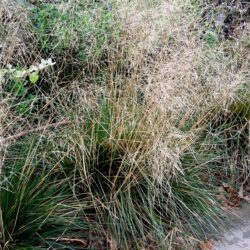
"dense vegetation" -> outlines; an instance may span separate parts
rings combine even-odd
[[[199,243],[218,233],[224,225],[229,206],[239,205],[239,200],[244,198],[250,172],[249,165],[250,78],[249,71],[249,9],[247,1],[122,0],[96,1],[58,0],[53,1],[3,0],[0,4],[0,205],[0,249],[197,249]]]

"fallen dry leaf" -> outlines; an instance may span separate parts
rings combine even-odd
[[[212,240],[207,240],[207,241],[200,243],[200,249],[203,250],[212,250],[213,244],[212,245]]]
[[[239,207],[240,205],[241,200],[243,196],[243,191],[237,192],[233,187],[226,183],[222,183],[222,185],[223,186],[219,187],[220,194],[216,196],[221,200],[223,206],[228,207]]]

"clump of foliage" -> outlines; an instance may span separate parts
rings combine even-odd
[[[1,239],[1,247],[4,249],[33,249],[37,248],[47,249],[47,246],[57,246],[57,249],[61,249],[60,242],[60,238],[67,234],[73,230],[79,230],[81,224],[77,224],[76,220],[77,214],[76,203],[72,197],[71,190],[66,180],[56,178],[60,171],[51,166],[42,164],[37,157],[36,148],[34,144],[39,141],[35,140],[28,146],[27,141],[22,141],[13,146],[9,150],[10,158],[6,159],[6,163],[4,169],[2,169],[1,183],[0,206],[1,215],[0,219]]]
[[[64,169],[76,169],[76,176],[77,187],[76,192],[79,198],[84,193],[89,193],[93,202],[101,205],[96,208],[95,212],[99,222],[106,229],[114,247],[129,249],[133,248],[138,249],[150,245],[164,249],[169,247],[180,237],[187,239],[193,235],[203,240],[207,230],[212,232],[220,219],[217,214],[220,210],[212,194],[212,188],[199,179],[205,169],[197,166],[194,161],[180,163],[180,169],[184,172],[180,175],[170,174],[172,166],[165,157],[157,151],[159,141],[164,134],[162,130],[157,131],[152,122],[162,122],[157,114],[153,116],[147,113],[145,104],[134,102],[134,92],[126,91],[131,94],[125,96],[121,93],[114,92],[112,98],[109,96],[98,98],[98,110],[87,111],[83,125],[76,129],[72,135],[67,134],[62,139],[64,147],[59,146],[59,150],[52,158],[59,160],[61,155],[65,156],[61,163]],[[157,170],[161,165],[170,169],[162,172]]]

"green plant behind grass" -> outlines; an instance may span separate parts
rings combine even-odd
[[[85,62],[93,63],[102,58],[108,45],[113,41],[119,37],[119,25],[115,20],[111,8],[111,4],[93,3],[88,2],[84,3],[73,3],[69,1],[61,4],[48,4],[50,3],[41,4],[32,10],[32,19],[34,26],[34,32],[37,36],[41,48],[50,53],[58,54],[62,53],[66,50],[70,50],[74,57],[84,63]]]

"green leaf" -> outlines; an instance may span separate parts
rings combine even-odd
[[[38,97],[34,95],[30,94],[29,94],[27,98],[28,100],[34,103],[36,103],[38,101]]]
[[[218,35],[215,33],[217,32],[209,31],[204,35],[204,39],[210,46],[214,46],[217,42],[218,44]]]
[[[30,74],[29,77],[30,82],[34,84],[38,81],[39,77],[38,73],[36,72],[34,72]]]
[[[29,110],[29,103],[27,102],[21,102],[23,103],[19,103],[17,106],[17,111],[21,114],[27,113]]]
[[[12,88],[13,93],[18,97],[24,96],[27,92],[27,88],[24,87],[22,83],[15,81],[14,80],[14,84]]]

